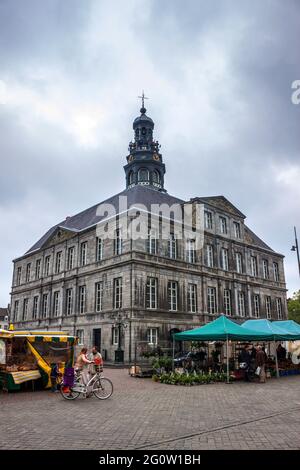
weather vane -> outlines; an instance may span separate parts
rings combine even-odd
[[[138,98],[142,99],[142,110],[144,107],[144,100],[146,99],[150,99],[144,95],[144,91],[143,89],[142,96],[138,96]]]

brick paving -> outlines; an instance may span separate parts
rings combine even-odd
[[[300,449],[300,376],[270,379],[266,384],[251,383],[213,384],[188,387],[166,385],[155,383],[148,379],[130,378],[126,369],[106,369],[106,376],[112,379],[115,387],[113,397],[103,402],[94,397],[87,399],[80,398],[70,402],[64,400],[60,394],[53,394],[48,391],[9,393],[0,393],[0,449],[171,449],[195,450],[200,449]]]

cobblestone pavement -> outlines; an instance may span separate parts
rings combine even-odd
[[[130,378],[126,369],[106,369],[106,376],[112,379],[115,388],[113,396],[104,402],[94,397],[87,399],[80,398],[70,402],[63,399],[60,394],[54,394],[48,391],[12,393],[8,394],[0,393],[0,449],[182,449],[300,449],[300,376],[270,379],[266,384],[251,383],[215,384],[187,387],[166,385],[155,383],[148,379]]]

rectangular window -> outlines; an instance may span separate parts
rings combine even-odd
[[[61,251],[56,253],[55,264],[55,272],[56,274],[60,273],[61,269],[61,263],[62,253]]]
[[[115,255],[119,255],[122,254],[122,250],[123,246],[122,241],[122,231],[120,228],[115,231],[114,248],[114,253]]]
[[[221,253],[222,269],[228,271],[229,267],[229,261],[228,250],[224,248],[222,248]]]
[[[169,258],[174,259],[178,258],[177,257],[177,241],[174,233],[171,233],[168,242],[168,254]]]
[[[73,269],[74,265],[75,249],[75,247],[70,247],[68,248],[67,259],[67,270],[69,270]]]
[[[71,315],[73,310],[73,290],[72,288],[68,288],[67,290],[66,288],[66,315]]]
[[[245,309],[245,296],[244,292],[239,292],[238,295],[238,315],[241,317],[245,317],[246,310]]]
[[[28,312],[28,299],[24,299],[23,302],[23,309],[22,320],[25,321],[27,320]]]
[[[266,315],[267,319],[271,319],[272,315],[272,309],[271,298],[272,297],[268,296],[266,298]]]
[[[223,234],[227,234],[227,219],[225,217],[221,217],[220,215],[220,232]]]
[[[206,250],[207,266],[209,267],[213,267],[214,265],[214,253],[213,246],[211,245],[207,245]]]
[[[267,260],[263,260],[263,278],[265,279],[269,279],[269,267],[268,262]]]
[[[80,266],[85,266],[87,263],[87,242],[82,242],[80,246]]]
[[[18,267],[17,270],[16,284],[18,287],[21,283],[22,267]]]
[[[157,283],[157,278],[152,277],[148,277],[147,279],[146,290],[146,308],[149,309],[157,309],[157,287],[158,281]]]
[[[257,267],[257,257],[255,256],[251,256],[251,275],[255,277],[257,277],[258,272]]]
[[[39,260],[36,260],[35,273],[35,279],[38,280],[40,279],[41,273],[41,259],[37,259]]]
[[[280,278],[279,273],[279,266],[277,262],[273,262],[273,266],[274,280],[277,282],[279,282]]]
[[[79,313],[81,314],[85,313],[86,309],[86,286],[79,286]]]
[[[158,342],[158,329],[156,328],[148,328],[147,333],[147,340],[149,345],[154,345],[156,346]]]
[[[192,313],[196,313],[197,311],[197,288],[196,284],[188,284],[188,288],[187,297],[188,303],[187,301],[188,312]]]
[[[78,338],[78,344],[82,346],[83,344],[84,346],[84,331],[83,329],[80,329],[76,330],[76,335]]]
[[[16,300],[14,303],[14,320],[17,321],[18,321],[19,317],[18,319],[19,313],[19,300]]]
[[[217,312],[216,299],[216,288],[212,287],[208,287],[207,290],[207,305],[208,313],[213,314],[214,314]]]
[[[96,312],[101,312],[103,308],[103,283],[102,281],[95,283],[95,308]]]
[[[119,328],[115,327],[113,327],[112,334],[112,343],[114,346],[118,346],[119,344]]]
[[[224,289],[224,311],[225,315],[231,316],[232,315],[232,311],[231,294],[231,290],[229,289]]]
[[[114,303],[113,305],[114,309],[121,309],[122,307],[122,279],[120,276],[119,278],[115,278],[113,282],[115,283],[113,284],[114,290]]]
[[[257,318],[260,316],[260,296],[256,294],[255,293],[253,300],[253,305],[254,307],[253,312],[253,316]]]
[[[281,320],[282,318],[282,303],[281,298],[276,298],[276,308],[278,320]]]
[[[42,299],[42,318],[46,318],[48,315],[48,294],[43,294]]]
[[[169,281],[168,284],[168,306],[170,311],[177,311],[178,309],[178,283],[174,281]]]
[[[186,258],[187,262],[191,263],[195,263],[196,261],[196,244],[195,240],[191,239],[189,239],[188,241],[187,239],[186,254]]]
[[[45,276],[49,276],[50,272],[50,255],[48,255],[45,257],[44,266],[44,274]]]
[[[102,260],[103,258],[103,240],[101,238],[97,237],[96,238],[96,261],[98,262]]]
[[[55,291],[53,294],[53,317],[58,317],[59,315],[60,297],[60,293],[59,291]]]
[[[241,237],[241,231],[240,224],[237,222],[233,222],[234,232],[234,234],[235,238],[240,239]]]
[[[158,238],[157,234],[157,230],[153,229],[149,229],[148,231],[147,246],[147,252],[151,254],[157,254],[157,238]]]
[[[30,280],[31,267],[31,263],[28,263],[26,267],[26,282],[29,282]]]
[[[237,273],[241,273],[243,272],[242,255],[241,253],[236,253],[236,269]]]
[[[36,320],[38,317],[38,306],[39,298],[38,296],[34,296],[33,301],[33,307],[32,316],[33,320]]]
[[[213,228],[212,217],[212,213],[208,211],[206,211],[204,212],[205,228],[207,229],[211,229]]]

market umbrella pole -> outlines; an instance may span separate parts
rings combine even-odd
[[[279,378],[279,369],[278,362],[277,353],[276,346],[276,342],[274,341],[275,350],[275,354],[276,368],[276,377]]]
[[[175,351],[175,342],[174,333],[173,336],[173,344],[172,359],[172,369],[174,372],[174,367]]]
[[[228,335],[227,337],[226,345],[227,353],[227,360],[226,358],[227,362],[227,383],[229,383],[229,344]]]

